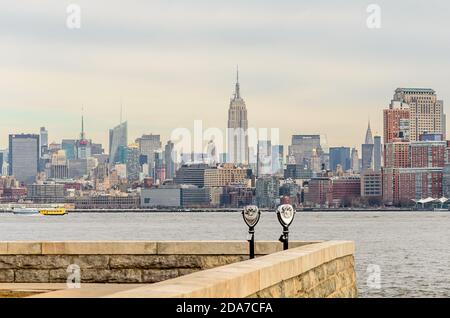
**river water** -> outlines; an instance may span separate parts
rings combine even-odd
[[[291,227],[290,238],[297,240],[353,240],[357,244],[355,257],[359,292],[359,297],[450,297],[450,212],[304,212],[297,214]],[[38,241],[49,240],[246,240],[247,229],[240,213],[209,212],[205,213],[74,213],[61,217],[35,216],[24,216],[0,213],[0,241],[34,240]],[[277,240],[281,233],[281,228],[274,213],[264,212],[256,229],[256,239],[265,240]]]

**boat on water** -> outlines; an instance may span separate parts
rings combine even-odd
[[[53,216],[63,215],[67,214],[67,212],[65,208],[46,208],[44,209],[39,209],[39,213],[42,215]]]
[[[11,209],[14,214],[25,215],[39,215],[40,213],[40,211],[36,208],[28,208],[14,207]]]

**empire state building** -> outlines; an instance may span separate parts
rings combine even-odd
[[[245,102],[240,95],[239,73],[237,70],[237,79],[235,87],[235,92],[233,96],[230,100],[230,104],[228,112],[228,127],[227,131],[228,143],[228,154],[227,161],[239,165],[247,165],[249,160],[248,141],[248,137],[247,132],[248,128],[247,113]]]

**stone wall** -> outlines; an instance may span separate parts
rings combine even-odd
[[[246,260],[248,247],[246,242],[231,242],[64,242],[19,242],[1,243],[4,247],[0,254],[0,283],[62,283],[66,282],[68,275],[67,269],[70,264],[77,264],[80,268],[81,283],[154,283],[199,271]],[[256,253],[260,256],[281,250],[281,243],[275,242],[258,242]],[[293,242],[293,246],[300,246],[311,242]]]
[[[357,297],[356,280],[354,266],[354,243],[346,241],[304,242],[291,242],[289,250],[283,251],[281,242],[258,242],[256,246],[256,259],[248,259],[248,242],[221,241],[216,242],[25,242],[0,243],[0,296],[15,293],[35,291],[31,297],[66,297],[159,298],[199,297],[204,298],[287,297]],[[69,288],[65,283],[67,275],[66,269],[69,264],[76,264],[80,266],[82,283],[80,288]]]
[[[334,298],[357,297],[356,277],[354,269],[354,259],[352,255],[336,259],[315,268],[290,279],[286,280],[257,292],[248,297],[265,298]]]

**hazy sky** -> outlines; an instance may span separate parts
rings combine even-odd
[[[396,87],[430,87],[436,90],[440,99],[450,101],[450,1],[369,1],[229,0],[225,1],[203,0],[120,1],[80,0],[69,1],[53,0],[27,1],[1,0],[0,8],[0,147],[7,146],[7,133],[37,133],[40,126],[48,127],[50,140],[59,142],[61,138],[75,138],[79,133],[81,108],[84,104],[86,135],[107,147],[108,129],[119,122],[120,99],[122,99],[129,126],[130,142],[143,133],[161,133],[164,144],[174,127],[192,128],[194,119],[202,119],[204,127],[226,128],[229,100],[234,88],[236,64],[240,69],[241,92],[247,104],[250,127],[280,127],[282,141],[287,145],[293,133],[319,133],[327,135],[329,145],[359,145],[363,141],[369,116],[374,133],[382,133],[382,109],[387,106]],[[81,5],[81,29],[66,28],[66,8],[71,2]],[[376,2],[381,8],[381,29],[368,29],[366,6]]]

